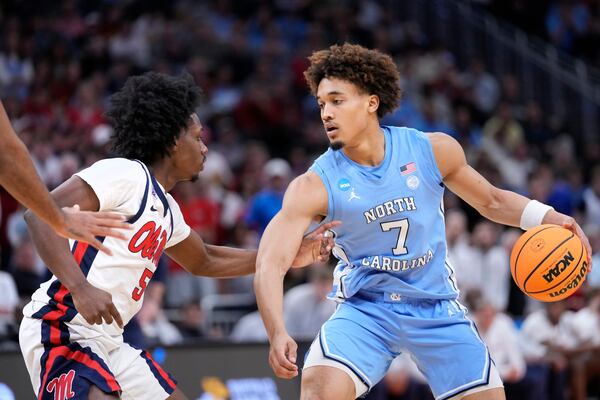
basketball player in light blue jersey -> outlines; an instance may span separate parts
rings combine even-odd
[[[589,242],[573,218],[554,211],[551,207],[509,191],[498,189],[467,164],[463,150],[454,139],[443,133],[424,133],[414,129],[379,125],[379,120],[398,106],[400,95],[398,72],[390,56],[355,45],[345,44],[314,53],[305,76],[318,103],[331,148],[315,161],[309,171],[295,179],[288,187],[282,209],[267,227],[259,247],[255,285],[259,308],[267,329],[271,346],[269,360],[277,376],[289,379],[297,375],[296,344],[286,331],[282,314],[282,282],[305,232],[313,221],[341,220],[342,224],[334,229],[336,244],[334,253],[339,260],[330,297],[339,303],[335,313],[322,327],[305,359],[302,381],[302,400],[346,400],[361,397],[384,376],[392,360],[403,351],[409,353],[427,379],[436,399],[505,399],[503,385],[487,349],[457,298],[458,292],[452,268],[447,258],[442,198],[445,186],[479,211],[485,217],[499,223],[526,229],[545,223],[561,225],[577,233],[591,254]]]

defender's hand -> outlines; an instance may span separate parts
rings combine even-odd
[[[113,303],[111,294],[92,285],[86,282],[71,291],[74,304],[76,309],[89,324],[101,324],[104,322],[111,325],[115,320],[119,327],[123,329],[123,321],[118,311]]]
[[[122,239],[126,238],[120,230],[127,229],[131,229],[131,225],[125,222],[125,218],[121,215],[115,213],[105,212],[100,212],[80,211],[79,206],[75,205],[74,207],[63,207],[64,221],[64,226],[54,227],[57,233],[63,237],[77,240],[88,243],[99,250],[111,256],[112,252],[99,241],[95,236],[108,236]]]
[[[341,221],[334,221],[323,224],[304,237],[297,254],[292,264],[292,268],[303,267],[319,261],[327,261],[332,250],[335,244],[333,237],[330,233],[329,230],[341,224]]]
[[[290,379],[298,375],[298,368],[296,364],[297,346],[296,342],[285,332],[274,336],[271,341],[269,356],[269,363],[276,376],[280,378]]]

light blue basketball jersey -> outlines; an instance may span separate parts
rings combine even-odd
[[[379,293],[393,301],[404,297],[426,299],[455,299],[458,295],[452,268],[447,260],[443,204],[442,200],[444,189],[441,176],[435,160],[430,142],[424,133],[414,129],[401,127],[381,126],[385,137],[385,155],[381,165],[374,167],[361,166],[350,159],[341,151],[328,150],[316,160],[310,169],[320,176],[328,192],[328,214],[326,220],[342,220],[342,225],[335,228],[336,247],[333,254],[339,259],[334,275],[334,284],[330,297],[340,301],[351,297],[359,291]]]

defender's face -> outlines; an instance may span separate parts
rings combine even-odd
[[[175,153],[175,165],[184,179],[195,181],[199,173],[203,168],[208,150],[207,146],[203,143],[202,138],[203,128],[196,114],[192,114],[187,127],[182,135],[177,139]]]
[[[317,89],[317,100],[320,110],[320,115],[330,142],[331,149],[338,150],[348,144],[355,145],[360,138],[359,134],[365,130],[368,124],[369,119],[377,109],[378,103],[373,107],[373,95],[364,94],[357,86],[347,81],[336,78],[325,78],[321,80]]]

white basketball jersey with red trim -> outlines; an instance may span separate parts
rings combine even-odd
[[[126,240],[108,237],[101,240],[113,253],[112,257],[84,243],[69,241],[74,258],[91,284],[110,293],[113,301],[125,324],[138,312],[141,307],[145,290],[154,273],[159,259],[164,249],[176,244],[188,237],[190,231],[175,200],[162,188],[142,162],[120,158],[102,160],[76,174],[88,184],[95,192],[100,204],[100,211],[110,211],[125,215],[134,228],[130,231],[125,231]],[[44,284],[32,295],[32,301],[24,308],[24,315],[51,321],[82,325],[97,332],[112,336],[120,336],[123,332],[116,324],[90,325],[76,312],[70,292],[54,276]]]

